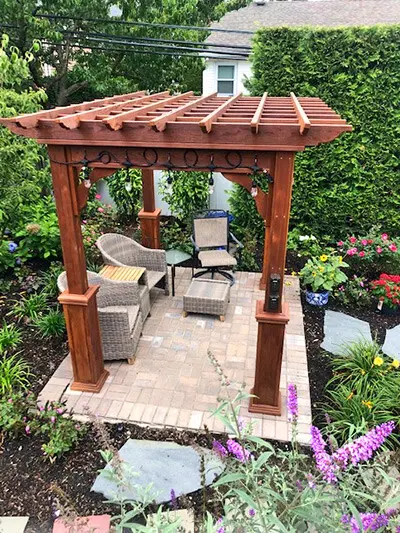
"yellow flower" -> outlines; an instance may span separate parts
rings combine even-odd
[[[316,272],[312,272],[312,276],[315,277],[316,277],[317,273],[316,275]]]
[[[339,256],[339,263],[342,263],[343,261],[343,257],[341,256]]]
[[[365,406],[369,409],[371,410],[373,406],[372,402],[371,401],[367,401],[363,400],[362,403]]]
[[[384,362],[383,358],[379,356],[378,356],[374,358],[373,364],[376,366],[382,366],[382,365]]]
[[[364,369],[360,369],[361,374],[364,375],[365,375],[366,371]]]
[[[352,392],[347,396],[346,400],[351,400],[354,395],[354,392]]]
[[[391,366],[392,366],[396,369],[398,369],[400,365],[400,361],[398,360],[393,360],[392,364],[391,362]]]
[[[320,257],[320,259],[322,262],[326,262],[328,260],[328,256],[326,254],[322,254]]]
[[[324,272],[324,267],[319,267],[319,270],[321,273]]]
[[[294,276],[298,275],[297,274],[297,272],[296,271],[292,271],[291,275]]]

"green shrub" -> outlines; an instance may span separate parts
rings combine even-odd
[[[243,248],[238,259],[238,270],[244,271],[255,272],[260,271],[262,267],[257,261],[257,241],[255,237],[245,236],[243,240]]]
[[[10,356],[4,355],[0,358],[0,397],[3,397],[12,393],[13,390],[20,389],[27,389],[29,386],[29,377],[32,375],[28,364],[17,353]]]
[[[264,242],[265,226],[264,222],[257,210],[254,200],[246,189],[240,185],[234,184],[230,191],[228,200],[234,219],[231,224],[231,229],[239,240],[244,240],[245,237],[255,238],[260,242]]]
[[[372,297],[370,287],[368,281],[362,277],[361,277],[355,275],[351,277],[343,284],[334,290],[333,295],[335,299],[345,305],[351,306],[353,308],[369,308],[372,304]]]
[[[141,171],[138,169],[129,169],[129,180],[127,180],[127,174],[126,170],[120,170],[118,171],[106,180],[110,194],[115,203],[118,213],[121,217],[126,219],[131,218],[135,218],[142,207],[142,190]],[[127,190],[126,186],[127,181],[131,184],[131,189]]]
[[[47,306],[47,293],[42,292],[24,296],[22,296],[20,300],[15,303],[10,314],[15,317],[21,320],[21,319],[36,320],[38,317]]]
[[[173,223],[162,224],[160,230],[160,236],[163,249],[176,249],[181,250],[192,255],[193,251],[193,246],[190,240],[190,231],[188,227],[184,227],[176,221],[171,222]]]
[[[3,322],[3,326],[0,329],[0,354],[6,353],[10,350],[15,350],[22,341],[22,334],[19,328],[16,327],[15,324],[8,324],[5,322]]]
[[[331,291],[339,285],[344,283],[347,279],[347,275],[343,273],[341,269],[348,267],[348,264],[343,261],[341,256],[339,256],[332,254],[323,253],[320,257],[313,257],[309,259],[304,267],[299,273],[300,278],[305,286],[314,292],[325,291]]]
[[[400,378],[399,361],[394,361],[384,355],[377,344],[365,341],[361,341],[346,347],[342,355],[333,358],[332,363],[333,377],[328,383],[326,389],[328,400],[324,408],[330,419],[329,431],[341,444],[349,439],[360,435],[367,429],[371,429],[374,425],[393,420],[398,424],[400,420]]]
[[[387,232],[398,236],[400,225],[400,209],[399,166],[400,138],[399,113],[400,95],[398,89],[400,82],[400,26],[381,26],[326,29],[320,28],[269,28],[258,31],[255,38],[252,58],[253,76],[249,84],[252,94],[260,95],[266,90],[270,96],[289,96],[290,90],[301,96],[318,96],[353,125],[354,131],[342,135],[333,142],[310,148],[296,155],[295,177],[291,215],[291,228],[296,228],[303,234],[312,234],[321,240],[326,234],[336,241],[348,233],[361,234],[377,223],[384,225]],[[251,232],[251,224],[246,227]]]
[[[168,173],[164,172],[163,178],[159,183],[162,200],[168,203],[172,214],[179,220],[187,224],[191,224],[194,214],[207,208],[209,195],[209,174],[202,172],[171,172],[172,183],[169,187],[168,181]]]
[[[25,434],[30,434],[30,428],[29,421],[31,414],[36,408],[36,400],[30,392],[15,391],[7,396],[0,398],[0,433],[7,433],[8,436],[15,437]]]
[[[59,262],[52,262],[48,268],[41,276],[39,281],[43,292],[51,298],[56,298],[58,295],[57,278],[64,270],[63,264]]]
[[[51,309],[48,314],[43,315],[39,316],[35,322],[35,326],[38,328],[42,335],[42,337],[58,337],[63,335],[65,331],[65,321],[63,313],[56,309]]]

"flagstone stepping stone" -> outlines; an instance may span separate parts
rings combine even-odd
[[[139,492],[152,483],[151,495],[157,504],[171,500],[171,490],[173,489],[176,496],[193,492],[201,488],[200,471],[200,455],[194,448],[187,446],[181,446],[172,442],[145,441],[129,439],[118,452],[123,462],[122,470],[124,478],[123,484],[120,484],[119,493],[115,482],[100,474],[96,479],[91,490],[102,494],[108,499],[114,499],[118,497],[125,500],[135,500],[140,498]],[[210,485],[214,480],[225,469],[222,462],[212,451],[204,449],[205,460],[206,484]]]
[[[110,533],[110,527],[111,515],[93,515],[95,516],[80,517],[75,519],[73,523],[69,522],[64,522],[64,519],[61,517],[55,520],[53,527],[53,533],[69,533],[72,531],[82,533]]]
[[[324,339],[321,347],[325,350],[337,355],[341,355],[344,351],[345,347],[350,344],[362,340],[372,342],[372,338],[369,323],[342,313],[328,310],[325,312],[324,331]]]
[[[400,360],[400,325],[386,331],[385,341],[383,345],[382,350],[385,354],[394,359]]]
[[[0,533],[24,533],[27,524],[30,517],[0,517]]]

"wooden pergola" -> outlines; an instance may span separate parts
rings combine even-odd
[[[282,297],[295,151],[328,142],[352,128],[319,98],[277,97],[252,97],[246,96],[220,97],[215,94],[199,97],[190,92],[171,96],[167,91],[149,95],[142,91],[0,120],[2,124],[17,134],[36,139],[48,146],[63,254],[69,290],[59,296],[65,313],[74,377],[71,389],[99,393],[108,374],[104,367],[96,301],[97,286],[88,286],[84,249],[82,241],[80,213],[87,200],[89,190],[80,176],[83,167],[92,184],[122,168],[138,168],[142,170],[143,206],[140,214],[144,245],[153,248],[160,247],[159,230],[160,210],[155,208],[153,173],[154,169],[220,172],[229,180],[238,183],[250,191],[256,174],[268,187],[268,195],[258,188],[255,200],[258,211],[265,222],[264,264],[261,285],[265,290],[265,299],[257,302],[256,317],[258,329],[256,368],[253,392],[256,397],[250,401],[250,412],[279,415],[281,411],[279,389],[285,327],[289,319],[289,310]]]

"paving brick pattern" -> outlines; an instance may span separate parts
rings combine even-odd
[[[182,315],[183,297],[190,283],[191,269],[176,268],[176,294],[174,298],[165,296],[163,291],[153,290],[151,316],[146,320],[138,348],[134,365],[128,365],[126,361],[115,361],[105,363],[110,375],[100,393],[96,394],[72,391],[68,388],[64,394],[69,408],[73,408],[75,414],[85,416],[90,412],[107,421],[126,421],[157,426],[172,426],[197,430],[207,425],[210,430],[223,432],[224,428],[221,422],[209,415],[215,407],[217,396],[223,394],[218,378],[207,356],[208,348],[215,355],[232,383],[231,393],[234,397],[238,383],[246,383],[246,391],[252,387],[254,378],[257,334],[257,324],[254,317],[256,301],[263,298],[264,293],[258,289],[260,273],[235,272],[236,283],[231,289],[231,297],[224,323],[214,316],[192,314],[184,319]],[[245,421],[253,421],[255,434],[269,439],[290,440],[290,425],[287,418],[286,403],[286,388],[288,383],[296,383],[298,390],[300,415],[298,422],[299,442],[309,443],[309,430],[311,422],[311,406],[302,310],[299,295],[299,286],[297,278],[286,276],[284,291],[290,310],[290,321],[287,327],[281,381],[282,402],[284,407],[282,416],[251,415],[244,405],[241,413]],[[68,356],[56,371],[41,393],[40,401],[58,398],[72,379],[72,370]]]

